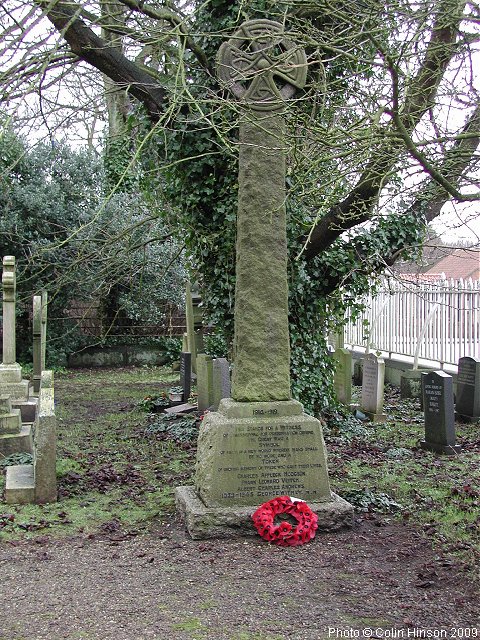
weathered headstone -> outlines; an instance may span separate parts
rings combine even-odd
[[[217,358],[213,360],[213,407],[214,411],[218,411],[220,401],[224,398],[229,398],[231,395],[230,370],[230,363],[224,358]]]
[[[186,312],[187,338],[187,349],[191,354],[191,364],[193,373],[197,373],[196,359],[197,353],[196,346],[194,320],[193,305],[191,290],[191,285],[187,281],[186,288],[185,304]]]
[[[239,138],[239,183],[237,225],[234,357],[231,399],[221,399],[218,412],[210,412],[202,422],[198,443],[195,490],[182,486],[176,489],[177,506],[185,518],[190,535],[196,538],[254,533],[249,517],[259,504],[280,495],[290,495],[307,500],[319,516],[319,528],[333,529],[352,524],[353,508],[330,491],[325,450],[320,421],[303,413],[303,406],[290,398],[287,255],[285,199],[286,144],[283,102],[304,86],[307,68],[305,52],[285,37],[282,24],[268,20],[253,20],[243,24],[233,37],[220,48],[218,64],[219,78],[242,102]]]
[[[369,419],[375,422],[380,422],[384,421],[386,417],[383,413],[384,397],[385,364],[383,358],[379,357],[372,353],[368,353],[363,360],[362,393],[361,391],[361,409]]]
[[[193,373],[197,374],[197,354],[204,352],[202,321],[201,298],[199,294],[194,290],[189,282],[187,282],[186,289],[186,313],[187,335],[187,349],[192,355],[191,361]]]
[[[29,384],[27,380],[22,380],[22,370],[20,366],[16,361],[16,319],[15,315],[16,299],[16,287],[15,258],[12,256],[4,256],[3,261],[2,287],[3,293],[3,361],[0,367],[0,393],[9,395],[12,399],[24,401],[28,399],[29,391]]]
[[[458,363],[457,388],[455,411],[459,417],[468,421],[476,420],[480,418],[480,359],[472,357],[461,357]]]
[[[413,370],[408,370],[402,373],[400,380],[400,396],[402,399],[413,398],[422,398],[421,380],[422,370],[418,369],[411,369]]]
[[[9,395],[0,395],[0,457],[6,457],[12,454],[26,452],[31,454],[33,445],[32,432],[32,425],[22,424],[20,409],[12,407],[11,399]]]
[[[213,360],[211,356],[204,354],[198,354],[197,359],[197,400],[198,410],[202,412],[211,407],[213,403]]]
[[[196,353],[204,353],[205,350],[204,345],[203,322],[203,314],[202,299],[195,285],[191,290],[192,303],[193,309],[194,330],[196,349]]]
[[[336,364],[334,378],[334,386],[337,399],[339,402],[345,405],[350,405],[352,400],[352,354],[348,349],[342,348],[337,348],[334,353],[334,356]]]
[[[181,352],[180,357],[180,385],[183,391],[183,399],[184,403],[188,402],[190,396],[191,390],[191,352]]]
[[[40,385],[42,368],[42,318],[42,300],[41,296],[34,296],[33,299],[33,389],[34,393],[38,393],[40,389]]]
[[[48,304],[48,296],[47,291],[43,290],[41,293],[41,371],[46,371],[46,355],[47,333],[47,326]]]
[[[443,371],[435,371],[422,374],[422,383],[423,405],[425,425],[425,440],[421,442],[421,447],[427,450],[452,455],[460,452],[461,447],[455,444],[455,430],[453,380],[451,376]]]

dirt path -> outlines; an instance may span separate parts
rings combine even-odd
[[[307,640],[341,637],[456,637],[452,631],[445,635],[420,635],[421,631],[441,633],[439,629],[462,628],[474,629],[468,637],[478,637],[479,601],[457,566],[433,554],[427,541],[409,524],[388,523],[380,527],[366,520],[349,532],[320,535],[310,544],[297,548],[275,548],[256,538],[202,542],[189,540],[179,522],[160,526],[157,531],[146,533],[114,531],[100,536],[55,540],[44,537],[31,541],[3,544],[0,550],[2,601],[0,609],[0,640],[78,639],[113,640],[169,639],[268,640],[280,639]]]

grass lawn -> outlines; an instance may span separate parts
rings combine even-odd
[[[142,530],[165,521],[174,513],[173,487],[192,483],[195,454],[195,432],[199,425],[191,420],[167,426],[145,411],[146,398],[156,397],[178,382],[178,374],[172,374],[169,368],[134,368],[102,371],[81,371],[58,375],[55,382],[58,425],[57,471],[59,484],[59,500],[56,504],[15,506],[3,504],[0,510],[0,536],[6,540],[43,535],[58,536],[81,532],[85,534],[129,529]],[[374,520],[380,527],[389,518],[405,519],[416,524],[443,551],[457,555],[470,567],[478,566],[480,558],[480,424],[457,424],[458,441],[464,449],[458,457],[438,456],[420,449],[419,443],[423,436],[423,421],[417,401],[400,401],[395,389],[387,392],[386,411],[388,418],[384,424],[364,424],[325,430],[332,489],[356,503],[359,517]]]

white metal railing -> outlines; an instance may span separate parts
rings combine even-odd
[[[366,308],[355,323],[348,322],[345,328],[345,343],[352,347],[363,347],[366,351],[377,350],[388,353],[414,357],[414,369],[418,364],[419,358],[427,360],[437,361],[441,364],[457,364],[459,358],[465,356],[480,357],[480,280],[447,280],[434,282],[413,282],[394,280],[384,280],[378,293],[374,296],[367,296],[365,300]]]

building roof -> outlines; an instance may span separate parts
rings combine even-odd
[[[435,275],[439,278],[443,276],[449,279],[480,279],[480,250],[471,248],[463,248],[459,249],[455,249],[448,255],[443,257],[431,267],[423,274],[431,277]]]

